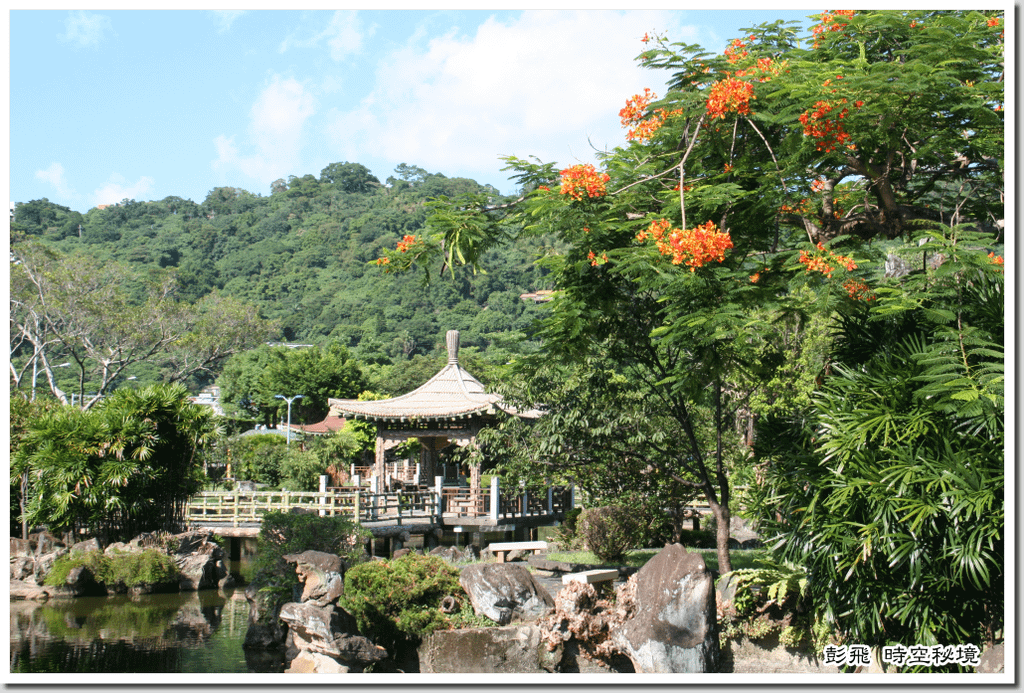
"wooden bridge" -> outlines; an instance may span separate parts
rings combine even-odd
[[[419,533],[446,528],[458,532],[469,526],[472,531],[511,531],[525,525],[550,524],[564,518],[565,511],[573,507],[574,495],[572,487],[552,487],[538,495],[520,489],[514,495],[500,492],[497,479],[493,479],[490,489],[476,490],[464,487],[417,487],[375,494],[363,486],[331,488],[318,492],[260,491],[232,491],[202,492],[192,497],[187,506],[187,521],[191,527],[212,529],[225,536],[256,536],[263,515],[269,512],[292,512],[296,510],[332,517],[345,517],[370,528],[392,527],[399,531]]]

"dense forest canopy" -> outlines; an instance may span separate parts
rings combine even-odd
[[[450,329],[459,329],[468,354],[478,353],[489,364],[504,364],[512,353],[535,348],[531,327],[539,306],[519,298],[522,293],[546,288],[545,272],[533,262],[548,250],[544,240],[488,253],[478,274],[424,286],[417,277],[385,277],[372,263],[385,247],[393,246],[405,236],[421,234],[430,213],[427,203],[438,198],[474,194],[500,205],[504,200],[495,188],[402,163],[384,185],[363,165],[341,161],[325,167],[318,176],[310,174],[275,180],[267,196],[232,187],[215,187],[201,203],[173,196],[156,201],[127,200],[82,213],[44,199],[16,203],[11,226],[12,254],[46,251],[88,273],[117,269],[129,302],[144,303],[146,282],[171,282],[173,300],[190,306],[218,299],[254,307],[273,327],[267,341],[345,346],[360,363],[375,365],[384,378],[394,365],[417,357],[432,359],[443,353],[443,334]],[[168,379],[168,367],[145,361],[125,369],[119,377],[151,382]],[[12,344],[12,362],[23,365],[21,383],[30,387],[32,350]],[[189,382],[195,388],[214,379],[217,369],[194,374]],[[93,392],[102,384],[90,375],[81,389]],[[70,372],[54,370],[57,379],[70,378]]]

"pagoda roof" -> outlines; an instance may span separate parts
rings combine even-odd
[[[329,404],[333,413],[366,419],[397,422],[406,421],[455,420],[476,416],[496,414],[499,409],[509,411],[509,407],[502,407],[500,395],[487,393],[482,383],[458,364],[459,331],[449,331],[446,336],[449,357],[447,365],[425,383],[409,393],[389,399],[365,401],[355,400],[330,399]]]

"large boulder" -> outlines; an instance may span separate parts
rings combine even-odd
[[[509,626],[490,628],[473,628],[444,631],[437,631],[425,637],[418,650],[421,673],[550,673],[556,671],[562,658],[562,648],[549,649],[543,635],[542,628],[536,624],[518,624]]]
[[[344,564],[339,556],[323,552],[309,550],[298,554],[283,555],[283,560],[295,564],[298,578],[304,584],[300,602],[313,602],[322,606],[332,603],[343,593],[344,583]]]
[[[224,550],[212,540],[212,535],[208,532],[188,532],[171,538],[167,544],[181,574],[179,588],[184,591],[210,589],[232,586],[233,582],[224,560]],[[138,546],[145,546],[145,541],[137,541],[141,537],[129,543]]]
[[[14,537],[10,537],[10,558],[29,557],[35,556],[29,540]]]
[[[460,583],[469,596],[476,613],[487,617],[501,625],[506,625],[514,619],[525,620],[535,620],[545,617],[554,610],[554,601],[544,588],[539,585],[526,567],[520,564],[474,564],[461,569]]]
[[[284,603],[278,595],[270,591],[261,591],[258,583],[249,583],[245,591],[245,597],[249,606],[249,612],[248,627],[242,647],[247,650],[267,650],[284,648],[288,629],[279,618],[280,610]]]
[[[335,605],[318,605],[311,602],[303,603],[291,603],[283,604],[278,616],[289,628],[286,644],[286,660],[291,662],[288,671],[294,673],[359,673],[372,663],[380,661],[387,657],[387,651],[358,634],[355,619],[343,609]]]
[[[700,554],[687,552],[681,545],[672,544],[667,546],[634,575],[620,592],[619,601],[630,613],[623,625],[612,632],[612,641],[617,648],[629,657],[637,673],[697,673],[714,672],[718,670],[719,651],[714,583]]]

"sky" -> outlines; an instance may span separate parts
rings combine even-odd
[[[508,193],[516,192],[499,157],[510,155],[566,165],[595,161],[593,152],[625,143],[618,113],[629,97],[647,87],[662,95],[665,74],[640,68],[635,58],[644,48],[641,38],[650,31],[719,52],[746,27],[780,18],[805,23],[810,10],[629,11],[597,10],[175,11],[11,10],[10,15],[10,198],[13,203],[45,198],[78,211],[127,199],[158,200],[174,195],[201,203],[214,187],[231,186],[268,196],[274,180],[319,173],[331,162],[362,163],[383,183],[402,162],[451,177],[468,177]]]

